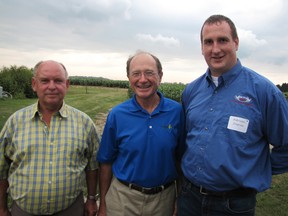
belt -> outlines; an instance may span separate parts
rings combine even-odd
[[[142,192],[142,193],[151,195],[152,194],[156,194],[166,189],[174,183],[175,181],[170,182],[164,185],[156,186],[158,187],[149,188],[143,187],[130,183],[123,181],[118,179],[119,183],[120,182],[131,189],[132,189]]]
[[[256,194],[257,192],[255,189],[249,188],[240,187],[232,190],[226,191],[214,191],[206,189],[202,186],[198,186],[194,184],[188,180],[186,180],[188,184],[192,188],[196,189],[196,191],[203,195],[211,196],[226,197],[231,197],[235,196],[238,197],[242,197]]]

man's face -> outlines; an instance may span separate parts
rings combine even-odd
[[[208,65],[213,76],[219,76],[231,69],[237,62],[237,58],[236,53],[238,49],[238,45],[239,43],[238,39],[233,39],[232,36],[230,27],[227,22],[223,21],[221,23],[219,22],[212,24],[205,24],[202,31],[202,39],[201,43],[202,49],[202,53]]]
[[[39,67],[36,76],[32,80],[32,85],[33,89],[37,94],[39,101],[41,109],[47,109],[53,111],[58,111],[62,104],[68,88],[69,86],[69,80],[67,80],[67,76],[65,71],[63,67],[59,63],[51,61],[47,61],[42,63]]]
[[[142,99],[147,99],[153,97],[157,90],[160,84],[162,76],[162,74],[159,74],[157,67],[156,62],[152,56],[148,54],[141,54],[137,55],[132,59],[130,63],[130,67],[128,76],[131,88],[132,88],[135,93],[137,98]]]

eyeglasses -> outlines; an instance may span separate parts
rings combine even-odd
[[[134,78],[138,78],[142,77],[143,74],[145,78],[150,78],[156,75],[156,73],[152,71],[146,71],[142,73],[140,72],[133,72],[129,75]]]

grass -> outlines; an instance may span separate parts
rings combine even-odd
[[[88,114],[91,118],[96,120],[97,116],[102,113],[107,113],[109,109],[127,99],[127,89],[110,88],[100,87],[87,87],[71,86],[66,96],[65,101],[66,103],[79,109]],[[264,192],[258,194],[257,197],[256,216],[269,216],[274,215],[281,216],[288,215],[288,204],[287,200],[288,196],[288,173],[286,173],[281,175],[273,176],[271,188]],[[12,113],[21,108],[36,102],[36,99],[22,99],[24,100],[16,99],[11,100],[7,99],[5,100],[0,100],[0,128],[2,128],[5,122]]]
[[[17,110],[21,108],[29,105],[35,102],[37,100],[35,99],[16,99],[18,100],[10,99],[0,99],[0,128],[2,129],[4,125],[9,116]]]
[[[284,173],[286,174],[277,175],[273,176],[272,183],[270,189],[257,195],[257,201],[256,216],[269,216],[273,215],[278,216],[287,216],[288,214],[288,201],[287,203],[288,195],[288,173]]]

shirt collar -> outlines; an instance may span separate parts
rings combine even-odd
[[[239,59],[237,59],[237,63],[228,71],[223,74],[219,77],[219,86],[224,84],[226,86],[228,85],[238,76],[242,69],[242,65]],[[209,83],[210,86],[212,81],[213,82],[211,75],[211,73],[209,67],[206,71],[206,79]]]
[[[67,106],[63,100],[63,102],[61,109],[60,107],[59,113],[61,117],[66,118],[68,117],[68,111]]]
[[[131,98],[133,106],[130,109],[130,111],[135,112],[144,110],[139,104],[136,99],[136,95],[134,94],[132,98]],[[159,111],[165,111],[165,108],[163,104],[164,104],[164,98],[162,93],[158,91],[157,92],[158,96],[159,94],[160,100],[159,104],[156,109],[160,108],[159,109]]]
[[[67,106],[63,100],[63,103],[59,111],[57,112],[61,117],[66,118],[68,117],[68,113]],[[37,103],[36,103],[31,106],[33,106],[32,110],[33,110],[32,112],[31,119],[36,118],[37,115],[39,117],[41,112],[40,112],[38,104],[39,104],[39,100],[38,99]]]
[[[38,105],[38,101],[36,104],[35,102],[32,106],[32,112],[31,119],[36,118],[34,117],[39,116]]]

